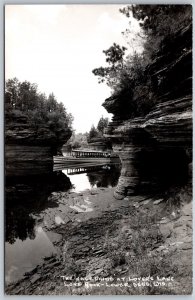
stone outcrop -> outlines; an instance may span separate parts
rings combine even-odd
[[[53,155],[55,155],[60,147],[71,137],[71,132],[68,128],[66,133],[62,137],[59,141],[49,128],[48,125],[45,125],[40,128],[36,128],[30,124],[28,117],[24,115],[14,113],[10,113],[5,115],[6,122],[5,127],[5,153],[6,175],[9,176],[17,176],[30,175],[43,174],[52,171],[53,165]]]
[[[124,95],[114,95],[107,99],[103,104],[107,111],[114,114],[112,122],[110,123],[106,132],[105,137],[110,139],[113,145],[113,149],[120,157],[122,164],[122,170],[115,193],[116,199],[122,199],[127,195],[135,194],[147,180],[151,185],[154,178],[158,177],[165,182],[169,175],[173,175],[174,180],[174,172],[179,172],[178,177],[187,172],[187,165],[192,161],[192,26],[190,25],[175,34],[175,38],[165,44],[164,48],[160,50],[157,57],[145,72],[150,75],[153,86],[155,101],[155,105],[149,113],[143,117],[131,118],[127,118],[128,106],[128,101],[124,102]],[[151,177],[144,176],[144,170],[148,169]],[[145,94],[146,100],[149,95]]]
[[[107,151],[111,150],[111,143],[104,137],[98,137],[91,139],[91,140],[88,144],[88,148],[93,150],[100,151]]]

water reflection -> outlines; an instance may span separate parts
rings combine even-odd
[[[29,215],[29,211],[26,208],[21,205],[17,205],[17,206],[7,208],[6,211],[6,232],[5,230],[6,235],[6,239],[10,244],[14,244],[16,240],[16,239],[20,239],[22,241],[26,240],[27,238],[31,239],[31,240],[35,238],[35,230],[34,232],[35,220]]]
[[[80,192],[86,189],[90,189],[91,186],[87,176],[85,172],[84,174],[80,174],[68,175],[71,181],[72,185],[72,189],[76,192]],[[67,170],[63,170],[62,172],[67,175]]]
[[[113,187],[117,185],[118,179],[120,175],[120,171],[121,165],[119,164],[110,164],[108,165],[89,166],[81,166],[73,168],[67,168],[63,169],[63,173],[70,177],[71,181],[72,184],[75,192],[79,192],[86,189],[102,187]]]
[[[30,214],[35,213],[39,213],[49,207],[55,207],[59,205],[56,202],[47,200],[52,191],[65,191],[71,188],[72,186],[69,178],[61,172],[56,172],[49,175],[37,177],[33,177],[31,176],[27,177],[11,178],[7,179],[6,184],[6,216],[5,237],[6,241],[13,244],[18,238],[23,241],[28,238],[32,240],[35,238],[35,233],[34,229],[35,225],[35,221]]]
[[[54,201],[48,200],[50,194],[55,191],[66,191],[73,188],[75,192],[96,187],[110,187],[116,185],[120,174],[120,170],[119,166],[113,165],[111,166],[99,166],[87,169],[86,170],[87,173],[77,174],[67,176],[68,170],[53,172],[52,174],[42,177],[31,177],[33,176],[15,178],[13,177],[6,180],[6,220],[5,237],[6,241],[12,244],[19,238],[22,242],[28,238],[31,239],[35,239],[35,221],[30,214],[38,214],[42,211],[48,208],[57,207],[58,203]]]
[[[102,167],[102,169],[97,172],[88,172],[87,175],[88,179],[90,183],[91,187],[113,187],[117,185],[118,179],[120,175],[120,169],[119,165],[110,165]]]
[[[5,278],[7,284],[21,277],[24,273],[28,271],[40,263],[43,257],[52,255],[57,252],[53,245],[46,233],[43,231],[42,227],[38,227],[34,229],[34,239],[32,240],[28,238],[24,241],[20,239],[16,239],[14,244],[6,243],[5,246],[5,256],[6,274]]]
[[[56,251],[52,241],[51,235],[56,235],[55,231],[45,229],[42,214],[44,211],[47,216],[47,209],[54,209],[59,206],[58,198],[49,197],[52,192],[67,191],[69,190],[80,191],[93,187],[105,187],[114,186],[117,182],[120,171],[120,166],[111,165],[113,166],[94,166],[89,168],[85,167],[84,170],[77,170],[76,174],[74,169],[68,169],[61,171],[60,170],[43,176],[30,176],[8,177],[6,180],[6,199],[5,212],[6,216],[5,231],[5,269],[6,283],[9,283],[22,277],[26,272],[37,266],[45,256],[49,256]],[[85,212],[92,210],[90,201],[84,199],[85,203],[79,206],[75,204],[73,209],[78,211],[79,209]],[[54,220],[54,224],[59,225],[65,223],[59,215],[55,215]]]

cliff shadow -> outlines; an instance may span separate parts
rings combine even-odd
[[[191,179],[190,164],[189,166],[191,160],[188,155],[184,149],[175,147],[171,148],[167,148],[158,148],[151,150],[143,149],[137,154],[138,160],[137,166],[139,177],[139,183],[136,189],[136,193],[150,193],[163,192],[170,188],[179,186],[181,187],[186,185]]]

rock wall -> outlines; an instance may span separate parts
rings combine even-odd
[[[184,169],[187,173],[186,167],[192,160],[192,27],[191,24],[175,35],[175,39],[171,40],[158,55],[153,64],[148,67],[147,72],[151,77],[151,81],[154,86],[155,94],[155,105],[151,111],[145,116],[132,119],[127,119],[121,111],[128,111],[128,104],[121,109],[125,102],[121,101],[120,96],[112,96],[104,101],[103,105],[109,113],[113,113],[113,120],[109,125],[105,135],[106,138],[112,139],[113,149],[120,157],[122,164],[122,170],[115,193],[116,199],[122,199],[127,195],[135,194],[139,191],[146,178],[151,186],[152,184],[152,176],[157,178],[159,175],[159,179],[165,183],[169,173],[174,175],[169,181],[174,180],[174,176],[182,176]],[[144,168],[148,169],[148,173],[152,173],[150,169],[154,169],[153,175],[144,177],[143,172]],[[180,166],[180,174],[173,173],[179,170],[178,166]],[[146,93],[145,97],[148,97]]]
[[[67,135],[64,136],[62,141],[57,141],[55,136],[49,129],[46,125],[41,128],[37,129],[32,126],[26,116],[22,115],[12,114],[10,113],[5,116],[6,117],[5,132],[5,164],[6,176],[20,176],[42,174],[52,172],[53,166],[53,155],[55,155],[64,142],[65,142],[69,139],[71,134],[69,130],[67,130]]]
[[[111,147],[112,147],[110,142],[109,142],[107,138],[106,140],[104,137],[95,137],[97,138],[93,138],[88,144],[88,148],[92,150],[101,151],[111,151]]]
[[[25,145],[9,144],[5,146],[6,171],[6,176],[21,176],[30,175],[43,174],[48,172],[52,172],[53,166],[53,159],[51,147],[47,146],[39,146]]]

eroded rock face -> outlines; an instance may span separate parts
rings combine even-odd
[[[53,166],[53,155],[55,155],[60,147],[70,138],[71,134],[70,128],[66,130],[68,131],[63,135],[59,141],[46,124],[40,128],[36,129],[30,124],[28,119],[26,116],[18,115],[19,116],[8,114],[10,116],[6,115],[5,138],[5,154],[6,176],[20,176],[42,174],[49,172],[52,172]]]
[[[99,151],[106,151],[110,149],[111,149],[111,144],[108,140],[103,137],[95,137],[97,138],[93,138],[88,144],[89,149]]]
[[[158,168],[167,169],[167,174],[171,173],[173,168],[177,169],[177,164],[182,165],[181,172],[183,172],[185,168],[192,161],[192,47],[191,43],[192,39],[192,31],[191,24],[184,29],[176,34],[175,39],[168,43],[153,63],[148,69],[151,79],[152,84],[156,86],[155,105],[151,111],[145,116],[131,119],[123,112],[128,111],[128,101],[124,102],[120,100],[120,95],[111,97],[105,100],[103,104],[107,111],[114,114],[113,120],[109,125],[105,137],[112,139],[113,149],[120,157],[122,164],[122,170],[115,193],[116,199],[122,199],[126,196],[137,192],[144,180],[140,170],[145,165],[150,174],[150,169],[155,169],[154,175],[161,172]],[[166,171],[165,174],[159,174],[162,180],[166,181]],[[145,98],[149,97],[146,93]],[[124,94],[121,98],[124,99]],[[125,107],[122,108],[125,102]],[[142,166],[139,165],[142,161]]]

